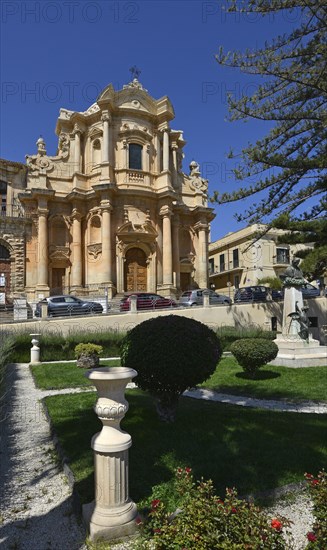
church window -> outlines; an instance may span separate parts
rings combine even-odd
[[[142,146],[138,144],[134,143],[130,143],[129,146],[129,169],[143,170],[142,169]]]

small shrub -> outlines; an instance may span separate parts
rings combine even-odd
[[[76,346],[74,350],[77,361],[77,366],[81,368],[86,368],[88,369],[93,368],[97,368],[99,365],[99,357],[103,350],[102,346],[96,344],[90,343],[81,343]]]
[[[74,351],[75,353],[75,357],[78,358],[82,355],[86,356],[97,355],[99,356],[102,352],[103,350],[102,346],[96,344],[90,343],[81,343],[76,346],[75,347]]]
[[[275,359],[278,353],[278,347],[275,342],[260,338],[253,338],[251,339],[243,339],[235,341],[231,346],[231,351],[240,365],[249,375],[253,377],[258,369],[262,366]]]
[[[312,474],[305,474],[308,484],[309,493],[313,502],[313,511],[315,519],[312,531],[307,534],[308,544],[306,548],[324,550],[327,548],[327,476],[326,472],[322,469],[315,478]]]
[[[157,411],[161,420],[174,421],[179,396],[188,388],[205,381],[214,371],[221,356],[221,349],[219,340],[215,333],[205,325],[195,320],[175,315],[170,315],[156,318],[145,321],[128,332],[122,344],[121,351],[121,361],[123,366],[134,368],[139,373],[135,383],[142,389],[151,393],[156,398]]]
[[[211,480],[195,482],[190,468],[177,468],[175,476],[175,490],[179,497],[179,506],[176,510],[167,509],[166,504],[153,493],[151,502],[143,517],[138,518],[137,522],[140,526],[141,536],[134,547],[142,549],[171,550],[181,549],[194,550],[210,550],[217,548],[224,550],[248,548],[250,550],[260,549],[265,550],[283,550],[289,547],[283,537],[283,533],[288,534],[289,521],[285,518],[281,517],[270,519],[266,513],[256,506],[238,498],[236,489],[226,489],[226,496],[224,500],[216,495]]]

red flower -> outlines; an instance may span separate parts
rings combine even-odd
[[[315,536],[314,532],[308,532],[306,536],[310,543],[311,542],[315,542],[317,539],[316,534]]]
[[[283,526],[282,527],[282,523],[278,520],[276,519],[272,519],[271,523],[271,527],[277,531],[281,531]]]
[[[159,528],[157,528],[152,531],[155,533],[161,534],[159,533],[161,533],[161,529]]]
[[[185,470],[185,471],[187,474],[191,473],[192,469],[190,467],[186,467]]]
[[[141,518],[138,516],[135,521],[137,525],[140,525],[142,522]]]
[[[237,510],[234,506],[233,508],[232,506],[231,511],[233,514],[237,513]]]
[[[312,483],[310,484],[314,486],[319,484],[319,480],[318,479],[314,479],[310,482]]]
[[[161,501],[159,500],[161,499],[156,499],[152,501],[151,504],[152,509],[154,509],[158,507]]]

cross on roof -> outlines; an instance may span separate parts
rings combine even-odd
[[[141,70],[135,65],[129,69],[130,73],[131,71],[132,79],[136,78],[137,80],[141,72]]]

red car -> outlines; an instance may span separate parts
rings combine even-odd
[[[136,294],[137,298],[137,310],[146,310],[177,307],[177,303],[173,300],[153,293],[137,292],[132,292],[123,298],[120,303],[120,311],[129,311],[130,309],[131,296]]]

